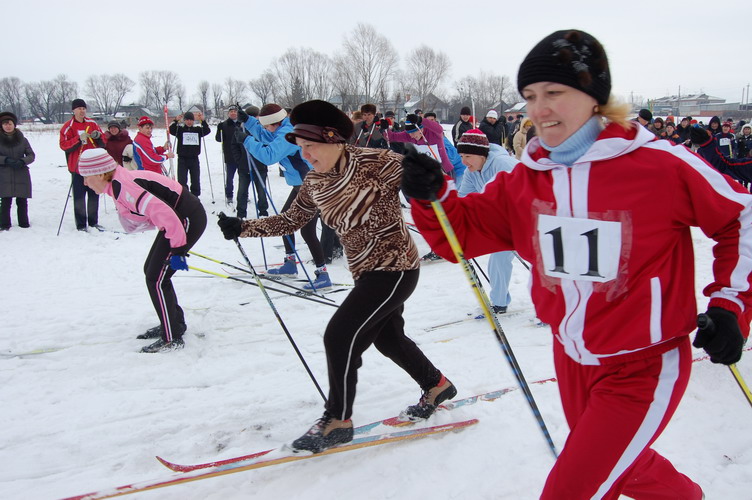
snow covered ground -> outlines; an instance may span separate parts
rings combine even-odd
[[[127,235],[76,232],[70,203],[60,235],[55,236],[70,180],[57,141],[57,131],[25,131],[38,157],[32,168],[34,198],[29,202],[32,228],[0,233],[1,274],[0,367],[0,499],[53,499],[173,474],[154,459],[155,454],[180,463],[204,462],[267,449],[299,436],[322,414],[322,401],[260,292],[254,287],[192,271],[176,275],[176,288],[189,325],[185,350],[164,354],[138,354],[145,343],[134,337],[158,323],[144,286],[142,266],[155,233]],[[479,418],[481,423],[462,432],[340,454],[195,482],[141,494],[141,498],[180,499],[313,499],[336,498],[387,499],[536,499],[554,459],[520,391],[512,391],[499,399],[437,414],[432,422]],[[681,470],[701,484],[709,499],[752,498],[752,434],[747,427],[752,411],[727,369],[703,360],[696,361],[689,389],[673,421],[655,446]],[[441,370],[457,385],[460,397],[517,386],[493,334],[484,321],[468,322],[427,332],[425,328],[464,317],[478,306],[458,266],[442,262],[423,267],[419,287],[405,307],[406,330]],[[526,377],[530,383],[553,377],[550,330],[536,326],[527,288],[528,272],[516,261],[512,283],[513,305],[501,321]],[[399,369],[373,349],[366,353],[361,371],[354,417],[356,425],[392,416],[419,398],[419,388]],[[320,384],[326,389],[326,368],[321,336],[333,308],[273,293],[276,306]],[[567,432],[555,381],[530,385],[558,449],[562,448]],[[205,158],[202,154],[202,201],[210,213],[223,210],[221,155],[212,133],[206,139],[216,204],[212,200]],[[225,262],[238,263],[242,257],[232,242],[224,241],[211,216],[209,226],[194,250]],[[698,232],[696,236],[698,305],[703,309],[707,301],[699,292],[710,277],[711,244]],[[99,222],[109,228],[120,229],[111,200],[102,198]],[[274,167],[269,168],[274,200],[280,207],[289,191]],[[264,267],[260,240],[241,240],[257,269]],[[268,262],[281,262],[283,251],[278,238],[264,241]],[[329,267],[334,281],[352,282],[341,258]],[[193,256],[189,264],[223,273],[233,271]],[[750,354],[739,365],[740,372],[752,381]],[[429,250],[424,241],[416,237],[421,253]],[[304,244],[299,248],[304,259],[310,257]],[[345,293],[331,295],[340,302]]]

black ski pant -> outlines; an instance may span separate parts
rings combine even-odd
[[[320,239],[324,254],[327,263],[331,263],[334,257],[342,255],[342,245],[338,236],[334,229],[333,229],[322,222],[321,239]]]
[[[250,174],[256,194],[256,206],[260,215],[268,215],[268,208],[269,206],[265,186],[268,173],[268,166],[265,164],[260,162],[251,155],[249,153],[248,158],[250,161]]]
[[[162,339],[167,342],[181,338],[186,329],[183,310],[179,305],[171,279],[175,272],[169,265],[169,259],[174,253],[164,231],[159,231],[145,262],[144,267],[147,289],[163,330]],[[183,221],[187,237],[186,245],[180,250],[185,253],[194,245],[203,233],[206,227],[207,221],[206,213],[198,198],[185,191],[180,198],[176,211]]]
[[[201,192],[200,179],[200,163],[198,157],[191,157],[179,156],[177,161],[178,169],[177,173],[178,181],[188,191],[188,176],[190,173],[190,192],[196,196],[200,196]]]
[[[320,241],[317,236],[316,229],[318,218],[318,213],[304,226],[300,230],[301,235],[306,243],[310,251],[316,267],[321,267],[326,263],[322,246]],[[295,237],[294,233],[283,237],[286,254],[289,255],[294,253]],[[294,186],[281,211],[284,212],[290,208],[300,189],[300,186]]]
[[[81,230],[86,229],[87,225],[91,227],[98,225],[98,214],[99,196],[91,189],[84,185],[83,176],[77,173],[71,173],[72,179],[72,189],[75,221],[77,229]]]
[[[329,385],[329,394],[326,406],[327,411],[337,419],[345,420],[351,418],[356,389],[358,368],[362,365],[362,353],[372,345],[406,372],[426,391],[438,384],[442,374],[428,359],[413,341],[404,334],[403,304],[416,288],[419,275],[418,269],[406,271],[371,271],[365,273],[355,281],[355,285],[328,323],[324,336],[324,341],[328,367]]]
[[[0,199],[0,229],[9,229],[11,226],[11,217],[12,197],[5,197]],[[28,205],[27,198],[16,198],[18,226],[23,227],[29,227],[28,210]]]

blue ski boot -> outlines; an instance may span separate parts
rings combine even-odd
[[[269,269],[266,274],[281,276],[297,276],[297,266],[295,262],[295,257],[294,256],[290,257],[286,257],[283,265],[277,268]]]
[[[330,280],[329,275],[327,271],[322,271],[316,270],[315,273],[316,278],[313,281],[314,288],[311,285],[311,283],[305,284],[303,288],[309,291],[313,291],[315,286],[315,290],[319,290],[332,287],[332,283]]]

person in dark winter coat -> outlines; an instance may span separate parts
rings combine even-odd
[[[358,128],[353,131],[352,144],[359,147],[366,147],[382,149],[388,149],[388,144],[382,133],[376,119],[376,113],[377,109],[374,104],[363,104],[360,109],[363,120]]]
[[[469,107],[465,106],[460,109],[460,120],[456,122],[452,129],[452,138],[454,146],[456,147],[457,143],[462,135],[469,130],[474,128],[474,127],[470,120],[471,118],[471,111]]]
[[[736,137],[738,152],[738,158],[752,157],[752,125],[746,124],[741,127],[741,133]]]
[[[675,144],[681,144],[682,142],[681,137],[677,131],[674,122],[668,121],[666,123],[666,134],[665,139],[669,140]]]
[[[202,138],[210,133],[210,129],[201,112],[197,113],[200,125],[195,125],[195,118],[193,113],[189,111],[184,114],[178,115],[169,127],[170,134],[177,137],[177,150],[178,162],[177,179],[187,190],[188,186],[188,176],[190,172],[190,192],[196,196],[200,195],[201,191],[200,182],[200,159]],[[184,123],[179,125],[181,118]]]
[[[17,213],[17,219],[19,227],[26,228],[30,227],[28,215],[28,204],[27,199],[32,197],[32,187],[30,173],[28,166],[35,160],[35,153],[21,131],[16,128],[17,122],[17,116],[10,112],[1,112],[0,117],[0,124],[2,128],[0,135],[0,231],[8,230],[11,226],[11,211],[12,199],[16,197]]]
[[[683,117],[676,129],[676,133],[679,135],[680,143],[686,146],[690,146],[690,135],[689,137],[690,129],[690,119],[687,117]]]
[[[488,139],[489,143],[494,144],[502,145],[506,135],[506,126],[504,122],[498,120],[498,113],[494,110],[490,110],[480,124],[479,129],[485,134]]]
[[[127,130],[121,129],[120,123],[116,121],[112,121],[108,123],[108,130],[104,135],[106,144],[105,148],[110,155],[119,165],[123,166],[123,152],[127,145],[132,144],[132,141]]]
[[[736,158],[738,153],[737,150],[737,144],[736,139],[733,133],[731,133],[731,123],[723,123],[721,127],[721,132],[714,136],[718,146],[718,148],[724,157],[731,158]]]
[[[713,116],[708,123],[707,129],[710,131],[713,136],[714,136],[722,131],[721,128],[721,122],[719,117],[717,116]]]

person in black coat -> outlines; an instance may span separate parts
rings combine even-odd
[[[490,110],[480,124],[479,128],[486,136],[489,142],[493,144],[503,145],[503,142],[506,136],[506,127],[504,122],[498,120],[498,113],[494,110]]]
[[[259,216],[268,216],[268,201],[264,187],[268,171],[268,166],[252,156],[247,152],[242,143],[238,143],[235,138],[235,130],[243,130],[242,122],[238,118],[239,105],[232,105],[228,107],[228,119],[218,124],[215,138],[217,142],[221,142],[226,173],[225,178],[225,198],[228,205],[233,202],[234,178],[236,171],[238,175],[238,185],[236,211],[239,218],[246,218],[250,184],[253,179],[257,197],[257,211]],[[258,116],[258,107],[249,107],[245,112],[249,115]],[[253,164],[250,163],[252,158]]]
[[[20,130],[16,129],[17,121],[16,115],[10,112],[0,112],[0,124],[2,128],[0,132],[0,232],[11,228],[11,219],[10,215],[13,196],[16,198],[18,227],[26,228],[30,227],[28,216],[28,204],[27,199],[31,197],[31,179],[28,165],[35,160],[35,154],[29,143]]]
[[[200,180],[200,155],[202,138],[210,133],[210,129],[201,112],[197,113],[200,125],[195,125],[195,118],[193,113],[189,111],[182,115],[178,115],[169,127],[170,134],[177,137],[178,175],[178,182],[188,189],[188,176],[190,172],[190,192],[198,197],[201,193]],[[182,118],[183,124],[178,124]]]
[[[453,143],[456,147],[457,143],[462,135],[470,129],[474,128],[473,124],[470,120],[472,117],[471,111],[469,107],[466,106],[461,108],[460,113],[460,120],[456,122],[452,129],[452,135]]]

